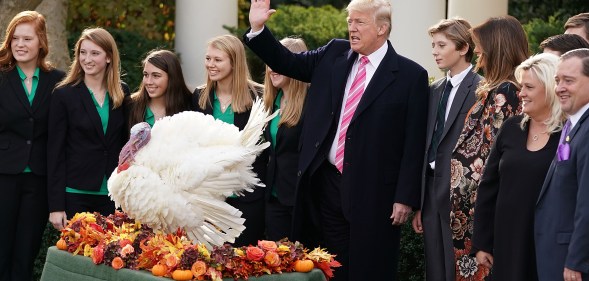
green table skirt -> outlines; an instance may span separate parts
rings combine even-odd
[[[68,252],[59,250],[54,246],[48,249],[46,260],[41,279],[41,281],[105,281],[103,280],[114,281],[118,280],[123,281],[170,281],[171,279],[153,276],[150,272],[141,270],[139,271],[126,269],[116,270],[109,266],[103,265],[95,265],[90,258],[79,255],[75,256]],[[289,273],[268,275],[248,278],[252,281],[267,281],[271,280],[284,281],[326,281],[323,274],[319,269],[315,269],[308,273]],[[234,279],[225,278],[226,281],[230,281]]]

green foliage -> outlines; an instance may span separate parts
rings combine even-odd
[[[412,228],[410,221],[402,226],[399,260],[399,264],[397,278],[398,280],[413,281],[420,281],[425,280],[425,261],[423,243],[423,236],[415,233]]]
[[[122,80],[127,83],[132,92],[137,89],[142,79],[142,70],[141,62],[145,56],[150,50],[158,48],[165,49],[169,49],[171,46],[166,42],[148,39],[135,32],[128,31],[120,29],[113,29],[107,28],[115,40],[120,54],[121,64]],[[73,50],[75,44],[79,37],[80,32],[70,33],[68,39],[68,45],[71,46],[70,50]],[[69,56],[73,57],[73,53]]]
[[[42,240],[42,242],[39,253],[34,263],[33,274],[33,280],[40,280],[45,262],[45,258],[47,253],[47,249],[52,246],[54,246],[59,239],[60,232],[55,229],[51,224],[52,223],[47,223]]]
[[[523,25],[524,29],[527,33],[530,49],[533,54],[541,52],[539,48],[539,44],[544,40],[549,37],[554,35],[563,33],[563,28],[566,18],[557,18],[557,16],[550,16],[547,21],[543,19],[537,18],[532,19],[527,23]]]
[[[347,15],[344,10],[339,10],[330,5],[319,7],[304,7],[293,5],[284,5],[278,7],[277,11],[270,19],[267,24],[276,38],[282,38],[290,36],[294,36],[302,38],[306,43],[309,49],[315,49],[325,44],[334,38],[347,38],[347,24],[345,20]],[[248,61],[253,78],[259,82],[263,82],[264,63],[247,48]],[[226,29],[240,38],[248,28],[247,24],[237,28],[224,26]],[[243,16],[247,19],[247,13]],[[248,4],[244,2],[244,5]]]
[[[526,23],[535,18],[546,19],[554,15],[560,15],[557,17],[565,20],[570,16],[589,11],[589,1],[585,0],[509,0],[509,14],[519,19],[522,23]]]
[[[154,40],[158,40],[173,43],[174,35],[175,0],[137,0],[115,1],[75,0],[69,1],[68,11],[67,30],[74,33],[81,32],[84,28],[98,26],[119,29],[136,32],[149,39]]]
[[[288,5],[278,7],[276,14],[271,17],[267,24],[277,38],[281,38],[291,36],[297,36],[303,38],[310,49],[314,49],[323,45],[333,38],[347,38],[346,11],[336,9],[332,6],[313,7],[305,8],[300,6]]]

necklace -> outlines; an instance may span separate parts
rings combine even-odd
[[[27,84],[31,84],[32,82],[32,77],[25,77],[24,82]]]
[[[534,140],[532,141],[537,141],[539,137],[536,133],[535,135],[533,135],[532,139]]]

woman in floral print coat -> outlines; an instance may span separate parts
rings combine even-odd
[[[496,134],[505,120],[509,117],[520,113],[520,103],[517,95],[518,87],[515,82],[514,73],[515,68],[528,57],[528,44],[526,34],[518,20],[510,16],[491,18],[471,30],[475,45],[474,51],[477,55],[476,70],[483,70],[485,79],[480,83],[477,92],[477,101],[471,108],[451,159],[451,182],[450,199],[451,209],[450,218],[455,255],[456,275],[456,280],[488,280],[491,270],[477,263],[475,257],[470,255],[476,195],[486,161]]]

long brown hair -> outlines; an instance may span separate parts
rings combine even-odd
[[[481,57],[478,60],[475,71],[482,69],[484,73],[484,79],[477,89],[477,96],[480,98],[493,89],[499,86],[501,83],[509,81],[515,84],[514,69],[528,58],[529,48],[526,34],[522,26],[518,20],[511,16],[502,16],[500,17],[493,17],[481,24],[471,29],[475,43],[478,44],[482,51]]]
[[[57,86],[58,89],[70,85],[76,85],[83,81],[85,74],[79,62],[79,54],[82,41],[88,40],[99,46],[101,48],[106,52],[107,58],[110,58],[111,62],[107,64],[103,83],[105,83],[111,100],[113,101],[113,109],[122,105],[125,94],[124,93],[121,85],[120,72],[120,63],[119,52],[115,40],[109,32],[101,28],[88,28],[83,31],[75,45],[74,58],[69,68],[69,70],[66,76]]]
[[[186,85],[183,74],[180,62],[178,58],[173,52],[166,50],[153,50],[148,53],[146,57],[142,62],[143,68],[148,62],[157,68],[165,72],[168,76],[168,85],[163,96],[165,101],[165,105],[166,115],[169,116],[190,109],[192,94]],[[138,123],[144,121],[145,112],[150,100],[149,95],[142,80],[139,90],[131,95],[133,105],[130,111],[129,124],[129,128]]]
[[[281,110],[281,117],[279,122],[279,126],[284,124],[288,127],[292,127],[297,125],[301,117],[306,96],[307,95],[308,83],[297,80],[284,76],[289,89],[289,100]],[[264,82],[264,93],[263,97],[266,110],[272,111],[274,103],[278,90],[276,87],[274,87],[270,78],[270,72],[267,65]],[[280,41],[288,50],[297,53],[303,52],[308,50],[306,45],[302,39],[296,38],[285,38]]]
[[[208,46],[215,48],[225,53],[229,56],[232,69],[232,101],[231,106],[233,111],[237,113],[242,113],[250,109],[253,104],[253,98],[251,93],[258,93],[257,88],[262,86],[251,80],[251,76],[247,64],[244,46],[238,38],[232,35],[223,35],[213,38],[208,42]],[[203,109],[212,104],[209,93],[216,89],[218,83],[211,80],[207,73],[205,85],[198,87],[202,91],[198,101],[198,106]]]
[[[40,46],[39,53],[37,59],[37,66],[42,70],[46,72],[53,68],[50,63],[46,59],[49,51],[46,26],[46,22],[43,15],[35,11],[23,11],[14,16],[8,25],[5,33],[4,40],[0,48],[0,71],[8,71],[13,69],[16,64],[15,58],[13,57],[11,45],[16,26],[23,23],[32,23],[34,27],[39,40]]]

